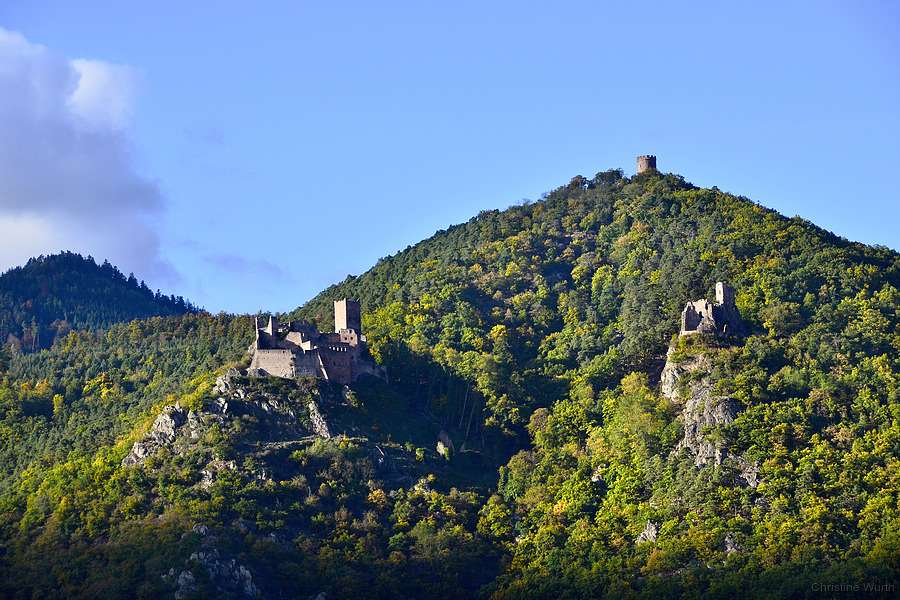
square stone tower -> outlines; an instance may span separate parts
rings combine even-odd
[[[716,282],[715,290],[716,296],[716,302],[721,305],[734,305],[735,301],[735,293],[733,288],[726,283],[719,281],[721,282]]]
[[[649,171],[654,171],[657,169],[656,164],[656,155],[641,155],[637,157],[637,173],[641,173]]]
[[[361,333],[361,312],[359,303],[356,300],[344,299],[334,301],[335,332],[339,333],[342,330],[349,329]]]

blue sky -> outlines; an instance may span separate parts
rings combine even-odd
[[[478,212],[535,198],[573,177],[616,167],[632,173],[635,154],[655,153],[661,170],[682,174],[690,181],[744,195],[785,214],[802,216],[847,238],[900,248],[900,194],[893,180],[900,160],[900,5],[890,2],[631,3],[568,2],[338,3],[264,2],[121,2],[6,0],[0,5],[0,24],[12,49],[0,54],[0,120],[0,138],[26,140],[0,152],[20,184],[0,189],[0,234],[12,240],[0,254],[0,268],[63,246],[111,259],[154,285],[186,296],[212,310],[288,310],[331,283],[364,271],[376,261]],[[35,112],[50,92],[38,86],[17,105],[14,93],[37,79],[59,82],[57,112]],[[29,162],[17,155],[44,156],[26,144],[58,136],[67,151]],[[73,158],[97,166],[72,175]],[[70,179],[54,187],[51,172]],[[43,166],[58,158],[58,171]],[[36,189],[35,196],[9,197]]]

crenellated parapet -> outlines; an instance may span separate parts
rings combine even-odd
[[[643,173],[649,171],[656,171],[657,168],[656,163],[656,155],[641,155],[637,157],[637,174]]]

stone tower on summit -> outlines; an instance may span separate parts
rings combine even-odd
[[[656,163],[656,155],[641,155],[637,157],[637,174],[643,173],[649,171],[653,171],[657,170]]]

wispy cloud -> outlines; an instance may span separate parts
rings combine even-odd
[[[70,59],[4,28],[0,29],[0,99],[0,240],[0,270],[18,264],[31,256],[69,249],[108,259],[125,269],[157,282],[171,283],[178,278],[174,268],[162,258],[156,224],[165,204],[157,183],[139,174],[134,166],[130,127],[140,77],[133,68],[97,60]]]
[[[279,280],[283,283],[292,281],[290,274],[282,268],[276,264],[264,259],[248,258],[233,254],[212,254],[204,257],[205,261],[212,266],[233,275],[248,276],[255,279],[262,279],[267,278]]]

